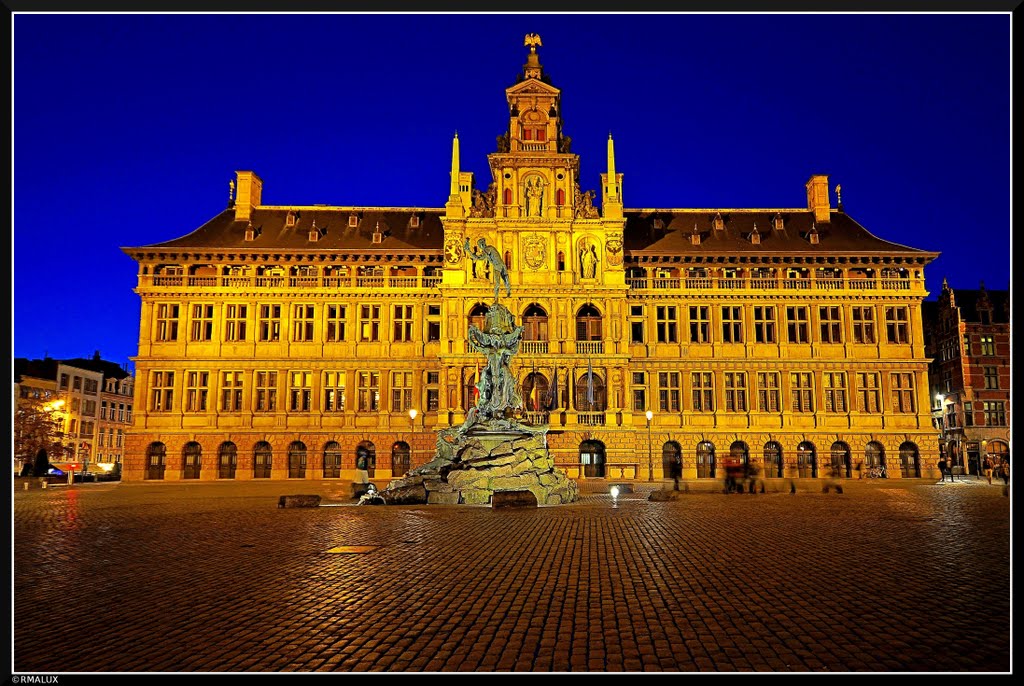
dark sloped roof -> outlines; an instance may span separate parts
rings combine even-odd
[[[978,306],[982,290],[969,290],[953,289],[955,304],[959,308],[961,320],[969,322],[980,322],[981,318],[979,314]],[[987,297],[991,307],[991,323],[1009,323],[1010,303],[1009,291],[1001,290],[986,290]]]
[[[81,369],[102,373],[104,378],[116,378],[120,380],[131,375],[116,363],[100,359],[90,358],[76,358],[61,360],[49,358],[31,360],[26,358],[14,358],[14,378],[17,382],[24,376],[43,379],[56,380],[58,365],[63,364]]]
[[[61,360],[63,364],[91,371],[102,373],[104,378],[112,378],[122,379],[130,375],[129,373],[116,363],[100,359],[90,358],[74,358],[72,359]]]
[[[725,228],[714,231],[713,224],[717,210],[707,210],[627,210],[624,243],[627,251],[665,254],[764,253],[832,253],[836,252],[875,253],[913,253],[925,255],[929,252],[882,240],[873,235],[845,213],[832,211],[829,223],[815,223],[813,212],[808,210],[720,210]],[[784,229],[775,231],[773,220],[777,213],[782,215]],[[814,225],[820,241],[813,245],[807,237]],[[760,244],[751,243],[750,236],[756,224],[760,238]],[[695,227],[701,238],[699,246],[692,244],[691,237]]]
[[[245,234],[249,221],[236,221],[234,209],[225,210],[191,233],[176,239],[143,247],[150,248],[184,248],[250,249],[254,250],[281,249],[300,251],[340,250],[366,252],[410,251],[415,252],[440,252],[443,244],[443,228],[440,220],[443,210],[434,209],[390,208],[363,211],[340,208],[309,209],[257,208],[252,211],[251,225],[259,234],[254,240],[246,241]],[[349,228],[349,217],[354,211],[360,216],[359,226]],[[309,235],[314,223],[321,234],[316,242],[309,241]],[[413,228],[408,225],[414,212],[420,216],[420,227]],[[285,226],[289,211],[296,213],[296,224],[290,227]],[[383,241],[374,244],[372,237],[378,225]]]

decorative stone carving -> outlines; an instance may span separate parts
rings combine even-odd
[[[472,204],[469,214],[470,217],[493,217],[497,195],[496,183],[491,183],[486,192],[482,192],[477,189],[472,190]]]
[[[446,264],[455,265],[460,263],[463,257],[463,247],[455,237],[451,237],[446,240],[444,251]]]
[[[497,153],[506,153],[510,151],[510,136],[508,131],[507,131],[497,137]]]
[[[599,211],[592,205],[596,195],[592,189],[585,192],[581,192],[578,182],[574,190],[574,218],[599,218]]]
[[[543,183],[540,178],[531,178],[526,181],[524,190],[526,213],[526,217],[542,217]]]
[[[623,258],[623,244],[620,236],[611,236],[606,243],[607,259],[609,265],[618,266],[622,264]]]
[[[590,239],[582,239],[579,244],[580,274],[583,279],[592,279],[596,278],[599,258],[597,252],[596,247]]]
[[[546,259],[546,242],[544,237],[534,235],[525,237],[523,244],[524,252],[524,262],[530,269],[537,270],[544,266]]]

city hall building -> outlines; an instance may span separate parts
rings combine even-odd
[[[480,238],[502,254],[512,287],[499,297],[524,327],[523,343],[512,364],[522,385],[523,421],[549,424],[548,444],[558,466],[575,479],[661,479],[677,454],[686,479],[721,479],[724,457],[755,461],[768,479],[883,473],[889,479],[935,475],[938,435],[931,420],[921,307],[925,295],[924,267],[938,255],[875,237],[830,200],[828,177],[814,174],[806,183],[806,207],[678,209],[630,209],[610,136],[598,192],[586,191],[561,120],[561,91],[544,75],[534,34],[519,82],[507,88],[508,128],[488,157],[492,179],[478,186],[472,174],[460,170],[459,140],[453,141],[450,195],[442,208],[262,204],[262,180],[252,171],[238,171],[229,207],[184,237],[124,251],[137,261],[141,316],[135,387],[135,421],[125,440],[124,480],[352,479],[360,446],[371,454],[372,477],[380,484],[432,458],[437,430],[462,423],[476,398],[475,383],[484,358],[467,347],[467,332],[494,299],[494,276],[480,255]]]

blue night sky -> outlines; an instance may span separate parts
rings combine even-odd
[[[223,209],[235,170],[253,170],[263,178],[265,204],[388,205],[442,207],[447,197],[452,133],[459,130],[463,168],[475,172],[479,188],[491,180],[485,159],[508,124],[504,92],[525,63],[524,34],[542,35],[541,63],[563,95],[564,128],[581,160],[582,187],[597,188],[609,130],[614,134],[626,208],[805,207],[804,182],[819,172],[843,186],[844,210],[883,239],[943,253],[925,272],[933,299],[945,275],[955,288],[1009,288],[1010,154],[1010,15],[28,15],[14,16],[14,356],[101,356],[123,364],[137,353],[140,300],[134,292],[137,265],[118,248],[160,242],[187,234]]]

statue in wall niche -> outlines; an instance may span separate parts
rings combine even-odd
[[[507,131],[497,137],[497,152],[502,153],[506,153],[510,151],[510,139],[509,132]]]
[[[500,286],[505,285],[506,295],[510,296],[511,291],[508,270],[498,250],[493,246],[488,246],[484,238],[480,238],[476,246],[471,249],[469,240],[467,237],[464,248],[466,253],[473,263],[473,275],[476,276],[476,266],[478,262],[483,263],[484,267],[489,267],[495,278],[494,287],[494,302],[498,301]]]
[[[537,179],[535,184],[532,179],[527,181],[525,188],[526,212],[526,216],[531,217],[542,217],[541,210],[543,191],[543,186],[541,180]]]
[[[582,278],[591,279],[596,278],[598,258],[595,246],[591,243],[587,242],[582,242],[580,248],[581,274]]]
[[[571,151],[571,144],[572,140],[570,136],[561,136],[559,143],[559,152],[565,154],[569,154]]]

